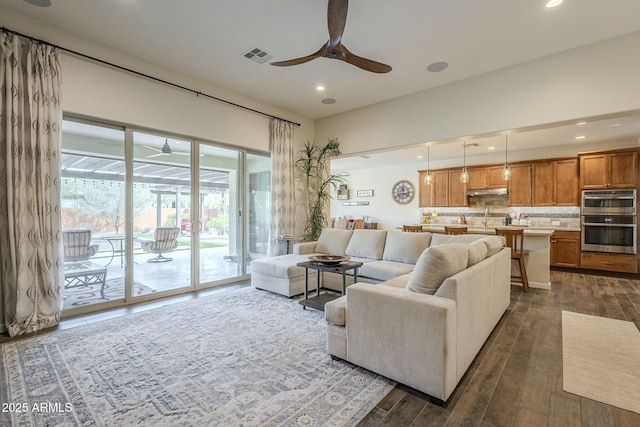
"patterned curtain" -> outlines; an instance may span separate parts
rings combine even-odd
[[[60,125],[62,121],[60,61],[58,49],[30,41],[18,36],[0,32],[0,284],[3,296],[5,322],[10,335],[15,336],[55,326],[59,323],[62,302],[61,289],[59,180],[60,170]]]
[[[270,142],[272,161],[272,198],[270,235],[268,251],[268,256],[275,256],[285,254],[287,250],[287,243],[282,240],[275,240],[280,236],[292,236],[295,232],[295,192],[294,173],[295,163],[293,138],[294,124],[277,119],[272,119],[271,124]]]

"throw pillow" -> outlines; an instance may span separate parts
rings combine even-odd
[[[353,232],[354,231],[349,230],[324,228],[321,233],[316,244],[315,252],[330,255],[345,255],[345,251]]]
[[[372,259],[377,260],[381,260],[385,245],[385,241],[387,234],[387,230],[375,230],[355,229],[351,238],[345,251],[345,254],[349,256]]]
[[[477,241],[482,242],[487,246],[487,258],[494,255],[500,251],[506,244],[506,239],[502,236],[489,236],[481,238]]]
[[[406,289],[413,292],[429,294],[433,295],[441,285],[444,280],[454,275],[463,270],[467,267],[469,252],[466,244],[442,244],[444,245],[432,246],[425,250],[419,258],[408,282]]]
[[[420,256],[430,244],[432,238],[432,234],[427,232],[417,233],[410,233],[399,231],[389,231],[387,237],[384,249],[382,260],[400,262],[415,265]]]
[[[469,254],[467,268],[472,266],[485,259],[488,251],[487,246],[483,242],[477,241],[467,245],[468,250]]]

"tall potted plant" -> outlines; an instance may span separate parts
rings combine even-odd
[[[304,241],[310,241],[317,240],[322,229],[327,226],[326,207],[327,203],[331,197],[331,187],[335,189],[346,180],[344,174],[330,174],[330,161],[340,154],[338,138],[329,140],[323,147],[307,140],[302,150],[298,152],[296,166],[301,173],[306,184],[307,207],[308,211],[305,226]]]

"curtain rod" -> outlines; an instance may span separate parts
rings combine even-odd
[[[32,37],[4,27],[0,27],[2,31],[16,35],[37,43],[50,46],[71,54],[105,65],[139,76],[192,93],[199,97],[201,96],[239,108],[248,111],[271,118],[281,120],[299,127],[301,124],[279,117],[229,101],[178,84],[131,69],[88,55],[39,39]]]

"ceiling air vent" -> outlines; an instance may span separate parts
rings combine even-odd
[[[259,64],[262,64],[269,61],[269,60],[273,59],[273,56],[269,54],[265,51],[257,47],[254,47],[243,54],[243,56]]]

